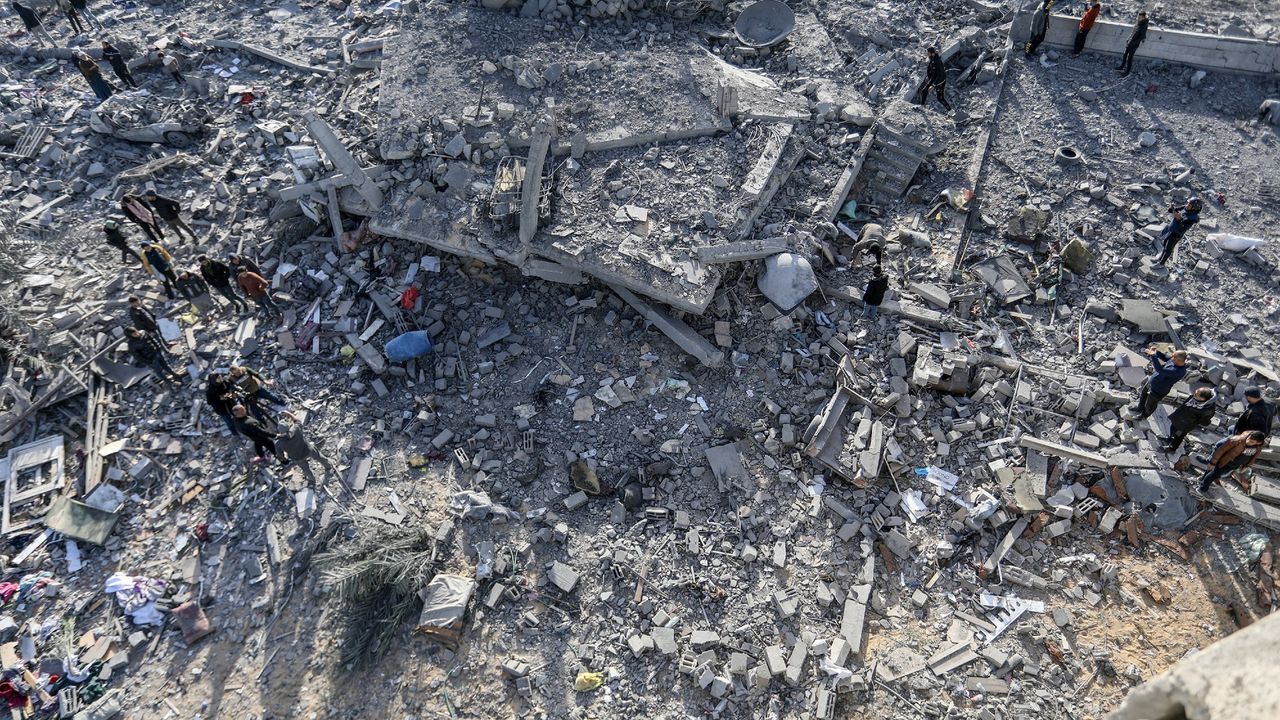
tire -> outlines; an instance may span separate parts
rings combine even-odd
[[[191,137],[186,133],[179,131],[168,131],[164,133],[163,138],[165,143],[176,147],[183,148],[188,147],[192,141]]]

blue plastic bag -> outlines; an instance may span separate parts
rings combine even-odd
[[[431,352],[433,345],[428,333],[424,331],[412,331],[400,335],[387,342],[384,349],[384,353],[391,362],[405,362]]]

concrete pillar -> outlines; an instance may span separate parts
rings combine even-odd
[[[1107,720],[1266,720],[1280,719],[1280,686],[1275,676],[1280,654],[1280,615],[1272,614],[1199,652],[1185,658],[1157,677],[1133,690]]]

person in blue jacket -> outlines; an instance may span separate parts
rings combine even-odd
[[[1168,395],[1176,383],[1184,377],[1188,369],[1186,365],[1187,353],[1181,349],[1169,355],[1160,352],[1153,348],[1149,348],[1144,352],[1148,357],[1153,370],[1141,386],[1137,402],[1128,410],[1138,413],[1134,419],[1143,419],[1151,415],[1159,405],[1161,400]]]

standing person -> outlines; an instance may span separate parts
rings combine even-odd
[[[57,44],[44,26],[38,13],[33,9],[21,4],[15,0],[11,3],[11,7],[23,23],[27,31],[42,44],[47,43],[49,47],[57,47]]]
[[[125,59],[120,51],[108,41],[104,40],[101,44],[104,59],[108,61],[119,80],[132,89],[138,89],[138,85],[132,76]]]
[[[240,271],[237,277],[238,284],[245,296],[254,301],[260,309],[265,308],[276,314],[280,314],[281,310],[271,295],[269,283],[261,276],[246,269]]]
[[[141,303],[141,299],[137,296],[130,296],[128,300],[129,306],[129,317],[134,327],[158,339],[161,337],[156,316]]]
[[[74,57],[77,67],[88,83],[100,102],[109,98],[113,92],[112,86],[102,77],[100,66],[92,57],[82,51],[77,51]]]
[[[1188,368],[1186,367],[1187,353],[1182,350],[1178,350],[1169,355],[1160,352],[1153,348],[1147,348],[1145,352],[1154,371],[1148,376],[1141,387],[1136,404],[1128,409],[1137,412],[1130,418],[1136,420],[1148,418],[1159,405],[1161,400],[1170,392],[1175,384],[1185,376]]]
[[[136,328],[129,328],[126,332],[129,351],[139,363],[152,369],[158,376],[167,381],[183,382],[183,376],[172,368],[167,358],[167,352],[162,343],[153,336],[147,334]]]
[[[241,403],[232,408],[233,421],[240,433],[251,440],[254,444],[255,456],[255,461],[261,462],[266,460],[268,455],[273,458],[278,458],[274,438],[278,436],[269,430],[258,420],[248,416],[248,410]],[[282,459],[281,464],[287,464]]]
[[[184,230],[192,241],[196,241],[196,235],[192,229],[180,216],[181,206],[178,201],[168,197],[159,195],[153,188],[144,192],[144,199],[157,215],[169,225],[181,239]]]
[[[266,388],[272,383],[257,372],[244,366],[232,365],[229,371],[229,379],[240,394],[247,398],[266,400],[280,406],[286,406],[287,402]]]
[[[96,16],[88,7],[87,0],[70,0],[70,3],[75,10],[83,18],[93,26],[100,30],[104,27],[100,20]]]
[[[1237,469],[1248,468],[1257,460],[1264,446],[1265,436],[1261,431],[1243,432],[1224,439],[1217,444],[1208,464],[1208,468],[1200,480],[1198,489],[1201,494],[1207,493],[1211,483]]]
[[[178,282],[172,266],[172,257],[160,243],[152,243],[144,247],[142,255],[144,267],[148,273],[158,277],[162,282],[169,300],[175,299],[173,286]]]
[[[180,85],[185,86],[185,78],[181,72],[180,67],[180,62],[176,56],[168,54],[163,50],[158,50],[157,54],[164,70]]]
[[[135,194],[124,194],[121,200],[121,209],[125,216],[141,228],[153,242],[161,242],[165,239],[163,233],[158,224],[157,219],[145,202]]]
[[[239,436],[240,434],[237,424],[233,421],[232,408],[236,403],[234,388],[223,374],[214,372],[209,376],[206,386],[206,403],[213,412],[222,418],[232,436]]]
[[[878,316],[879,308],[883,301],[888,287],[888,279],[881,266],[876,264],[872,278],[868,283],[864,291],[863,300],[863,315],[875,320]]]
[[[1078,24],[1078,31],[1075,40],[1072,55],[1074,57],[1079,55],[1085,47],[1087,36],[1096,23],[1101,11],[1101,3],[1097,0],[1093,0],[1092,4],[1084,14]]]
[[[1122,77],[1130,74],[1135,53],[1146,37],[1147,33],[1149,20],[1146,11],[1139,11],[1135,24],[1126,44],[1122,62],[1117,69],[1122,70]]]
[[[56,5],[66,16],[76,35],[82,35],[85,31],[77,11],[70,0],[57,0]]]
[[[1190,431],[1196,428],[1208,426],[1216,411],[1216,394],[1211,388],[1203,387],[1197,390],[1169,415],[1171,434],[1164,445],[1164,451],[1171,453],[1177,451]]]
[[[932,46],[927,49],[927,63],[925,80],[921,90],[920,99],[921,103],[927,102],[928,94],[931,89],[935,92],[937,99],[948,111],[952,111],[952,107],[945,97],[946,72],[937,48]]]
[[[121,250],[121,261],[126,262],[130,256],[131,256],[141,264],[142,259],[134,249],[130,246],[126,237],[120,228],[118,222],[114,219],[110,218],[104,221],[103,230],[106,237],[106,243],[112,247]]]
[[[1031,37],[1024,50],[1027,56],[1033,55],[1046,36],[1048,30],[1052,6],[1056,0],[1044,0],[1033,15],[1031,29]]]
[[[1248,431],[1259,431],[1268,436],[1271,434],[1274,412],[1274,408],[1264,400],[1260,388],[1253,387],[1245,390],[1244,395],[1246,406],[1244,411],[1237,420],[1234,430],[1237,434]]]
[[[301,466],[308,476],[314,478],[306,460],[314,457],[319,462],[326,473],[326,477],[337,476],[334,466],[323,454],[315,449],[303,434],[303,420],[290,411],[281,411],[278,426],[280,433],[276,442],[276,448],[283,458],[285,467],[296,461],[302,461]]]
[[[1171,205],[1169,209],[1172,219],[1162,232],[1160,239],[1162,250],[1157,263],[1163,265],[1172,258],[1176,246],[1190,228],[1199,222],[1202,208],[1202,201],[1197,197],[1191,197],[1182,209]]]
[[[228,256],[228,264],[235,275],[238,275],[241,270],[247,270],[264,277],[265,276],[259,266],[253,261],[245,256],[233,253]]]
[[[212,259],[205,255],[201,255],[198,260],[202,277],[230,303],[233,309],[249,310],[248,304],[234,292],[231,286],[231,269],[224,263]]]

